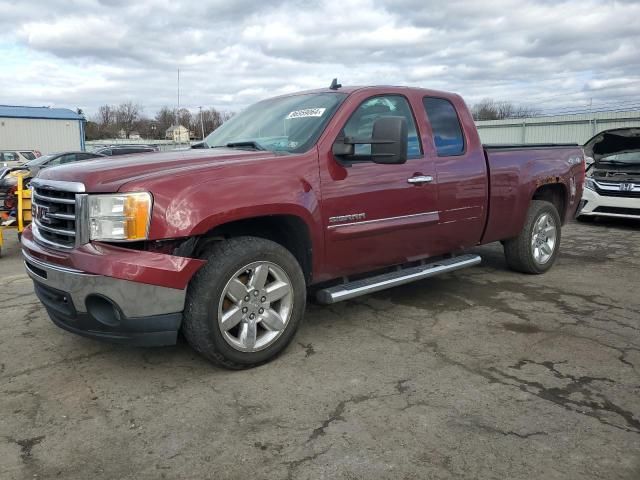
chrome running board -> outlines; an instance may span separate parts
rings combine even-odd
[[[316,294],[318,302],[324,304],[331,304],[412,282],[441,274],[476,265],[481,262],[481,256],[470,254],[462,255],[395,271],[319,290]]]

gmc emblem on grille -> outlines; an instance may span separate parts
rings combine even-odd
[[[36,205],[36,219],[41,223],[51,223],[51,219],[48,215],[49,211],[49,208],[44,206],[38,205]]]
[[[619,190],[621,191],[628,192],[634,190],[635,186],[634,184],[630,183],[621,183],[619,186]]]

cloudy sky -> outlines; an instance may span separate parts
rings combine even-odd
[[[640,1],[540,0],[536,1],[496,0],[489,1],[367,0],[313,1],[302,0],[0,0],[0,104],[50,105],[84,109],[91,116],[102,103],[116,104],[130,99],[143,105],[148,116],[164,105],[174,106],[177,101],[177,69],[181,71],[181,105],[195,110],[199,105],[235,111],[261,98],[296,90],[327,86],[335,75],[344,85],[379,84],[415,85],[459,92],[471,103],[486,97],[534,106],[544,112],[576,110],[592,104],[592,108],[640,106]]]

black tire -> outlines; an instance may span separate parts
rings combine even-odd
[[[182,329],[184,335],[189,344],[198,352],[216,364],[231,369],[243,369],[255,367],[273,359],[284,350],[294,337],[304,315],[306,298],[306,282],[301,267],[295,258],[287,249],[272,241],[255,237],[238,237],[212,244],[201,258],[207,259],[207,264],[198,271],[188,286]],[[218,310],[225,287],[237,271],[252,262],[271,262],[284,270],[291,283],[293,303],[289,320],[279,337],[264,349],[253,352],[243,352],[233,347],[226,341],[218,324]]]
[[[532,200],[527,215],[524,226],[520,234],[515,238],[504,241],[504,250],[507,263],[511,269],[519,272],[533,274],[540,274],[544,273],[550,269],[555,261],[559,250],[561,238],[561,222],[560,217],[554,205],[549,202],[538,200]],[[533,230],[538,220],[545,214],[549,214],[555,223],[556,231],[556,239],[554,248],[550,258],[545,263],[539,263],[535,258],[532,246]]]

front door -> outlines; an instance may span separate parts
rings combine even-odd
[[[434,161],[425,157],[414,115],[409,102],[402,94],[376,96],[354,101],[353,111],[344,125],[340,134],[361,139],[371,137],[374,120],[383,116],[403,116],[407,119],[408,131],[408,159],[405,164],[387,165],[373,163],[368,156],[371,152],[371,145],[356,145],[354,162],[348,165],[332,154],[330,146],[325,145],[320,153],[322,162],[326,162],[327,168],[321,168],[323,226],[325,230],[325,255],[328,271],[333,275],[348,275],[430,256],[433,237],[439,220]]]

